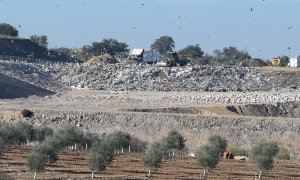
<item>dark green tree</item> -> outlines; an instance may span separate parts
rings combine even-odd
[[[40,128],[35,128],[34,133],[34,140],[37,141],[44,141],[47,136],[51,136],[53,134],[53,130],[50,127],[44,126]]]
[[[47,156],[45,154],[37,153],[32,153],[28,156],[26,165],[28,166],[31,172],[34,172],[34,179],[36,179],[36,174],[39,173],[43,172],[45,168],[47,161]]]
[[[224,47],[222,51],[220,50],[215,50],[214,53],[215,54],[213,60],[220,64],[229,65],[239,65],[240,62],[247,59],[249,59],[252,57],[245,51],[239,50],[235,47]]]
[[[0,23],[0,34],[8,36],[11,36],[18,37],[19,32],[18,31],[16,28],[9,24],[5,23]]]
[[[34,34],[36,35],[31,35],[29,39],[33,42],[43,47],[47,48],[48,44],[48,39],[46,35],[38,35]]]
[[[62,141],[62,139],[61,139],[56,136],[52,135],[53,136],[47,136],[45,139],[44,144],[46,144],[51,147],[55,149],[57,151],[62,150],[60,149],[64,148],[64,143]]]
[[[110,163],[112,161],[113,157],[113,152],[114,150],[106,140],[101,140],[103,141],[96,141],[93,145],[91,149],[91,152],[101,154],[105,157],[105,161],[108,163]]]
[[[106,140],[110,147],[115,150],[122,150],[123,152],[123,148],[128,148],[130,144],[131,136],[127,133],[125,133],[121,131],[116,131],[111,134],[107,136]]]
[[[262,174],[273,168],[273,159],[277,154],[279,150],[279,147],[277,143],[275,142],[267,142],[263,141],[258,143],[253,147],[253,148],[250,155],[251,158],[259,169],[260,170],[259,175],[259,179],[260,179]]]
[[[54,134],[54,138],[55,137],[58,139],[60,139],[61,144],[63,148],[70,146],[75,145],[75,149],[78,143],[79,144],[80,144],[83,138],[83,132],[78,129],[77,127],[72,126],[68,126],[62,129],[58,130],[58,132]]]
[[[197,152],[196,151],[197,162],[200,167],[204,168],[204,170],[202,178],[205,178],[206,176],[206,172],[216,167],[219,161],[219,149],[214,145],[203,145],[205,146],[201,146]]]
[[[190,59],[198,59],[203,57],[204,53],[201,49],[199,44],[195,44],[197,45],[190,45],[181,50],[178,51],[178,53],[179,57],[184,56],[182,57],[186,57]]]
[[[19,139],[18,141],[24,144],[25,143],[28,141],[29,142],[33,140],[34,138],[34,129],[32,125],[25,122],[20,121],[15,124],[15,128],[18,133],[17,132]]]
[[[168,147],[169,149],[174,151],[175,150],[182,150],[185,146],[185,142],[184,138],[178,131],[174,130],[173,130],[169,132],[167,138],[166,136],[166,141],[168,145]]]
[[[212,145],[216,146],[218,150],[219,154],[222,154],[227,147],[227,140],[224,138],[218,135],[214,135],[210,137],[209,138],[209,143]]]
[[[32,153],[37,153],[46,155],[46,159],[48,163],[52,163],[56,161],[58,158],[58,150],[48,144],[43,144],[45,145],[38,145],[33,148]]]
[[[162,55],[166,54],[168,52],[173,52],[173,50],[175,47],[175,43],[172,37],[168,36],[161,36],[160,38],[156,39],[154,43],[151,46],[151,50],[154,51],[155,51]]]
[[[88,57],[90,57],[94,55],[100,55],[106,53],[107,53],[113,56],[119,53],[129,52],[127,43],[117,41],[116,39],[109,38],[105,38],[107,39],[104,39],[100,42],[93,42],[91,46],[87,45],[82,47],[82,53]]]
[[[85,148],[86,150],[92,147],[93,144],[97,142],[95,141],[99,141],[100,139],[99,135],[95,133],[86,133],[82,139],[82,142],[81,140],[80,146]]]
[[[135,137],[131,137],[130,146],[131,151],[134,152],[145,152],[146,149],[148,144],[147,142],[139,139]]]
[[[0,128],[0,136],[4,141],[7,146],[15,145],[19,143],[20,143],[20,137],[17,131],[14,126],[11,125],[6,123],[1,123]]]

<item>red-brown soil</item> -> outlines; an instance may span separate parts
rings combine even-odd
[[[65,150],[59,154],[59,160],[53,164],[47,165],[45,172],[42,174],[38,174],[37,179],[87,179],[91,178],[91,172],[86,164],[86,160],[88,155],[88,151],[76,150],[77,151]],[[137,153],[127,153],[115,157],[112,163],[108,165],[105,171],[96,173],[95,175],[95,179],[144,179],[149,169],[143,165],[142,160],[143,154]],[[154,171],[151,179],[198,179],[203,171],[197,164],[196,158],[192,157],[186,157],[176,156],[165,161],[160,168]],[[30,153],[31,149],[26,147],[16,147],[10,149],[4,153],[0,159],[0,168],[1,170],[0,179],[33,179],[33,173],[29,172],[25,164],[28,153]],[[258,172],[258,169],[250,161],[241,161],[222,159],[216,168],[208,173],[208,179],[228,179],[243,180],[254,179]],[[275,161],[273,170],[269,171],[267,175],[262,178],[264,179],[289,179],[291,180],[300,179],[300,161]]]

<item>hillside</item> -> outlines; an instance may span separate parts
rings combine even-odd
[[[18,80],[18,79],[7,76],[0,73],[0,99],[9,99],[16,98],[27,97],[32,95],[43,96],[55,94],[53,92],[46,90],[36,86],[30,84],[23,81]]]
[[[37,44],[33,42],[28,39],[17,38],[13,37],[1,37],[0,35],[0,56],[13,56],[26,58],[39,59],[54,61],[70,62],[74,62],[75,60],[69,57],[48,49]]]

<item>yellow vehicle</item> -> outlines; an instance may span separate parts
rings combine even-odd
[[[273,58],[272,61],[272,65],[275,66],[279,66],[280,64],[280,58]]]

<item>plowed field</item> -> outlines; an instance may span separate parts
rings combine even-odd
[[[91,176],[91,172],[86,163],[88,152],[79,150],[74,151],[70,150],[69,151],[65,150],[59,154],[59,160],[55,163],[47,166],[45,172],[37,175],[37,179],[89,179]],[[127,153],[115,157],[112,163],[107,167],[105,171],[101,172],[95,174],[95,179],[144,179],[148,171],[148,169],[143,165],[142,160],[143,154],[135,153]],[[160,168],[153,172],[153,179],[198,179],[203,171],[197,166],[196,159],[192,157],[184,157],[177,156],[165,161]],[[5,152],[0,159],[0,179],[32,179],[33,173],[29,172],[25,164],[30,148],[24,147],[15,147]],[[208,179],[228,179],[243,180],[254,179],[259,170],[250,161],[241,161],[222,159],[217,167],[208,174]],[[300,179],[300,161],[275,161],[274,168],[262,179],[288,179],[295,180]]]

